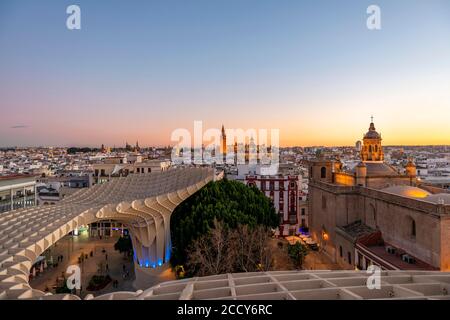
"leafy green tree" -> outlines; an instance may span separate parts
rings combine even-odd
[[[304,259],[308,253],[308,248],[300,243],[301,242],[297,242],[293,245],[289,245],[288,248],[288,254],[296,268],[301,268],[303,264]]]
[[[133,250],[132,243],[130,236],[123,236],[118,239],[118,240],[114,245],[114,249],[120,252],[121,253],[127,254]]]
[[[97,148],[89,148],[85,147],[81,148],[73,147],[71,147],[67,149],[67,153],[69,154],[84,153],[97,152],[101,150]]]
[[[187,257],[186,249],[190,247],[193,241],[206,234],[214,227],[214,219],[216,219],[224,224],[224,228],[236,229],[240,225],[246,225],[251,228],[261,225],[271,228],[278,227],[278,217],[270,199],[265,196],[262,192],[255,187],[250,187],[240,182],[224,179],[216,182],[211,182],[199,191],[179,205],[175,210],[171,218],[172,250],[171,262],[173,266],[181,265],[185,264]]]
[[[56,288],[55,293],[57,294],[72,293],[72,290],[68,288],[66,279],[64,278],[62,285]]]

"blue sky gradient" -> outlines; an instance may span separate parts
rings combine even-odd
[[[393,1],[337,0],[302,1],[248,0],[179,0],[121,1],[1,0],[0,8],[0,146],[59,145],[119,145],[139,139],[141,145],[169,145],[171,131],[182,126],[191,129],[194,120],[203,120],[206,127],[259,128],[280,128],[282,145],[352,145],[367,128],[372,113],[388,144],[431,144],[450,143],[450,2],[445,0],[397,0]],[[80,5],[82,14],[82,30],[70,32],[66,27],[66,7],[72,4]],[[382,31],[371,31],[366,28],[366,8],[371,4],[380,5],[382,12]]]

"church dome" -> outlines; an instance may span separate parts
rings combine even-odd
[[[381,136],[376,130],[373,122],[370,123],[369,131],[364,135],[364,139],[381,139]]]
[[[397,186],[393,186],[380,190],[387,193],[389,193],[394,194],[405,197],[412,198],[417,198],[427,200],[431,195],[432,194],[423,189],[415,187],[402,185],[395,185]]]

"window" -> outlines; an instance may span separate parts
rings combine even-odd
[[[370,203],[366,221],[367,225],[371,227],[376,229],[378,228],[377,221],[377,214],[375,206],[372,203],[371,205]]]
[[[416,237],[416,224],[414,220],[412,218],[411,225],[411,235],[412,237]]]
[[[348,263],[351,264],[352,264],[352,257],[350,252],[348,252]]]
[[[321,170],[321,178],[324,179],[326,178],[326,173],[327,175],[326,168],[327,167],[322,167]]]
[[[341,245],[339,248],[339,252],[341,259],[343,256],[343,249]]]
[[[301,211],[301,215],[304,216],[305,214],[305,208],[302,208]]]
[[[327,203],[326,198],[323,194],[322,197],[322,209],[326,209],[327,207]]]

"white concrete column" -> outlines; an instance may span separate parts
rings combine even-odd
[[[23,197],[24,195],[23,202],[23,206],[25,209],[26,205],[26,189],[27,188],[23,187]]]
[[[33,188],[34,188],[34,206],[38,205],[37,204],[37,189],[35,184]]]
[[[11,187],[10,194],[11,200],[10,205],[11,203],[11,210],[15,209],[14,208],[13,196],[14,194],[13,190]]]

